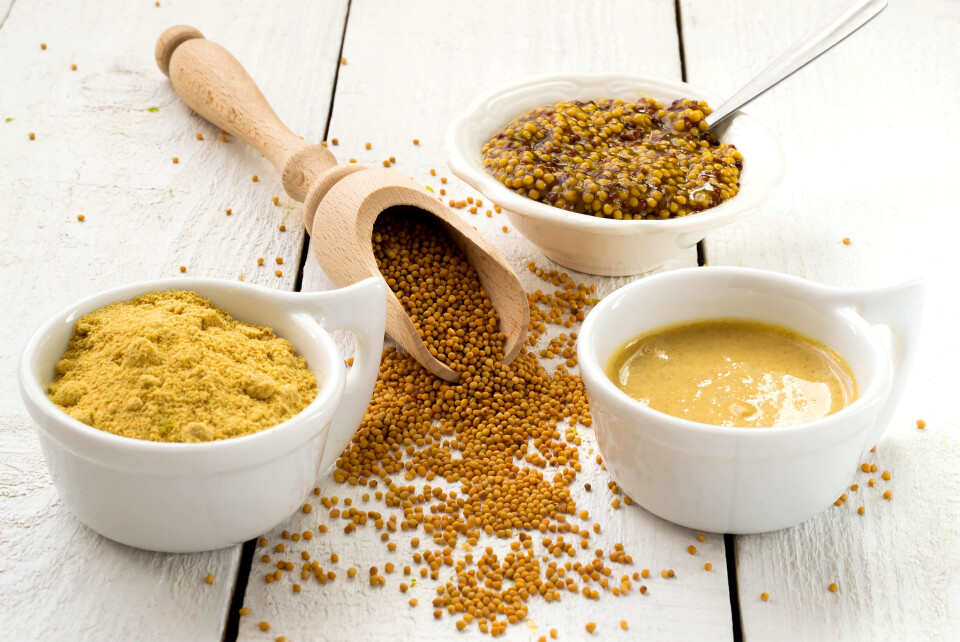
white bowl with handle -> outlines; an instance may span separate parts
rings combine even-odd
[[[678,269],[638,280],[605,297],[589,314],[578,336],[579,364],[587,391],[599,448],[606,468],[624,491],[647,510],[669,521],[698,530],[742,534],[777,530],[802,522],[830,506],[846,490],[863,458],[884,433],[903,391],[916,350],[924,291],[919,280],[879,289],[838,289],[777,273],[734,267]],[[858,398],[832,415],[800,425],[764,428],[733,428],[700,423],[655,411],[621,391],[605,374],[606,361],[625,341],[667,325],[719,318],[734,318],[785,326],[835,349],[850,366],[858,387]]]
[[[681,82],[620,73],[541,75],[514,81],[479,95],[446,129],[445,142],[451,171],[494,203],[503,207],[511,225],[553,260],[567,268],[591,274],[617,276],[647,273],[660,267],[681,252],[696,245],[710,230],[739,220],[760,210],[781,182],[784,171],[783,153],[775,135],[759,121],[741,111],[724,124],[719,133],[720,142],[734,144],[744,157],[738,194],[717,206],[695,214],[664,220],[612,220],[568,211],[527,198],[504,186],[482,166],[481,148],[502,128],[533,108],[555,104],[567,100],[595,100],[609,98],[635,100],[646,95],[667,105],[677,98],[705,100],[714,108],[723,101],[717,96]]]
[[[238,544],[271,530],[298,509],[315,484],[320,473],[329,470],[353,436],[365,412],[378,375],[385,321],[386,285],[375,277],[339,290],[309,294],[278,291],[237,281],[177,278],[137,283],[106,291],[77,302],[52,317],[30,339],[20,360],[20,388],[24,403],[33,420],[53,483],[67,508],[84,523],[107,538],[135,547],[162,552],[198,552]],[[46,395],[55,367],[67,347],[76,321],[82,316],[110,304],[150,292],[172,289],[190,290],[208,298],[240,321],[268,327],[291,343],[317,378],[318,394],[314,401],[293,418],[265,430],[236,438],[200,443],[162,443],[123,437],[93,428],[63,413]],[[329,331],[350,330],[357,340],[354,366],[349,371]]]

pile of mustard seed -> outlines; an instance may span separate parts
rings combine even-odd
[[[454,617],[457,630],[473,626],[496,637],[528,616],[532,602],[568,600],[573,593],[587,599],[646,592],[650,570],[634,568],[630,552],[616,542],[608,552],[590,545],[603,527],[577,506],[571,491],[581,467],[577,426],[590,427],[592,421],[582,380],[569,369],[576,365],[575,332],[557,334],[539,353],[545,358],[560,358],[556,368],[546,369],[536,353],[523,349],[511,364],[502,364],[504,336],[497,329],[499,320],[472,267],[441,228],[429,218],[387,210],[374,229],[374,248],[381,271],[408,311],[417,316],[423,337],[452,365],[460,366],[461,380],[451,384],[432,375],[404,351],[385,349],[372,401],[355,438],[336,463],[334,482],[363,488],[360,500],[315,493],[328,518],[314,530],[280,534],[283,541],[269,548],[267,539],[260,539],[266,582],[275,584],[292,571],[295,593],[304,589],[301,583],[364,582],[385,588],[392,573],[403,575],[390,583],[404,593],[429,577],[438,584],[431,604],[433,618]],[[553,292],[531,292],[530,348],[552,326],[566,330],[582,319],[593,300],[593,288],[576,283],[566,275],[528,266]],[[326,533],[338,523],[347,534],[373,526],[386,548],[385,564],[367,569],[328,570],[338,559],[334,552],[329,563],[286,548]],[[410,560],[389,561],[399,539],[409,541]],[[612,481],[608,486],[616,507],[631,502]],[[413,280],[403,278],[405,268],[417,273]],[[491,545],[496,538],[502,542],[499,555]],[[305,504],[303,513],[314,513],[314,504]],[[664,568],[660,575],[670,579],[672,571]]]
[[[737,194],[743,158],[733,145],[719,143],[707,129],[705,118],[712,111],[706,102],[680,98],[667,107],[651,97],[635,100],[607,99],[595,101],[567,101],[529,111],[498,132],[482,149],[484,167],[505,186],[523,196],[568,211],[615,219],[661,219],[685,216],[714,207]]]

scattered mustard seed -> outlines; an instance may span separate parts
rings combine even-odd
[[[708,563],[710,562],[704,564],[704,570],[708,571],[712,571],[713,565],[712,567],[712,563]]]
[[[175,157],[172,158],[172,161],[174,164],[178,164],[179,162],[179,158],[175,156]]]
[[[892,491],[890,490],[885,490],[882,496],[884,500],[889,500],[892,498]]]
[[[179,270],[180,270],[181,273],[185,273],[187,270],[186,266],[180,266]]]
[[[232,215],[232,210],[231,208],[227,208],[225,211],[226,215],[228,216]]]
[[[696,555],[697,553],[697,549],[695,546],[691,545],[689,546],[688,546],[687,550],[690,555]]]
[[[269,623],[265,621],[261,621],[258,625],[259,629],[264,632],[269,630],[270,629],[270,625]]]
[[[29,132],[28,135],[29,140],[35,140],[35,133],[33,132]]]
[[[203,134],[198,132],[198,133],[195,134],[196,139],[199,140],[204,140]]]
[[[588,622],[585,627],[587,632],[592,634],[596,630],[597,626],[595,622]]]
[[[372,146],[370,142],[366,142],[365,145],[365,149],[369,150],[373,147]]]
[[[420,143],[419,139],[413,139],[413,141],[412,141],[414,145],[419,145]]]
[[[339,144],[339,142],[338,138],[332,138],[330,142],[335,146]],[[341,59],[344,60],[346,59]]]
[[[207,584],[213,584],[215,580],[215,575],[211,574],[208,574],[205,578],[206,585]]]
[[[923,419],[919,419],[916,421],[916,425],[918,429],[922,430],[926,428],[926,423]]]
[[[47,49],[47,45],[45,43],[41,43],[41,45],[40,45],[42,50],[46,50]]]
[[[886,481],[889,481],[891,478],[891,474],[887,471],[883,471],[881,475],[881,478]]]
[[[838,590],[838,585],[835,583],[830,583],[827,589],[831,592],[837,592]]]
[[[278,269],[274,271],[276,277],[282,277],[282,271]]]
[[[251,611],[251,609],[247,607],[241,607],[238,612],[240,616],[244,616],[248,615]]]
[[[770,596],[769,595],[767,592],[763,592],[760,596],[760,599],[765,602],[768,601]]]
[[[345,57],[341,57],[340,59],[340,63],[341,65],[345,65],[347,64],[347,60]],[[336,144],[335,142],[334,144]]]
[[[83,222],[85,219],[85,215],[83,214],[79,214],[77,217],[78,221]]]
[[[278,256],[278,257],[275,258],[276,263],[282,265],[284,261],[283,258]]]
[[[865,508],[864,506],[860,506],[857,510],[858,514],[863,515],[865,514]]]
[[[75,71],[77,70],[77,66],[76,64],[72,64],[71,66],[71,70]]]
[[[252,178],[252,182],[258,182],[258,177],[257,175],[253,175]]]

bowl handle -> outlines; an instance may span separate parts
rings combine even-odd
[[[354,360],[346,379],[343,395],[332,419],[320,467],[321,475],[328,472],[352,439],[366,411],[377,380],[382,353],[386,314],[386,285],[382,278],[371,277],[341,289],[298,296],[298,307],[318,316],[317,320],[326,331],[348,331],[353,334],[356,346]]]
[[[864,454],[876,444],[885,432],[903,394],[908,376],[916,355],[924,296],[923,280],[916,279],[896,285],[874,289],[858,290],[852,293],[851,300],[859,315],[872,325],[886,326],[890,332],[890,355],[893,367],[893,377],[890,392],[876,419],[863,450]]]

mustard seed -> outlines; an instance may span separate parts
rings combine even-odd
[[[208,574],[205,578],[206,585],[207,584],[213,584],[215,580],[215,575],[211,574]]]

